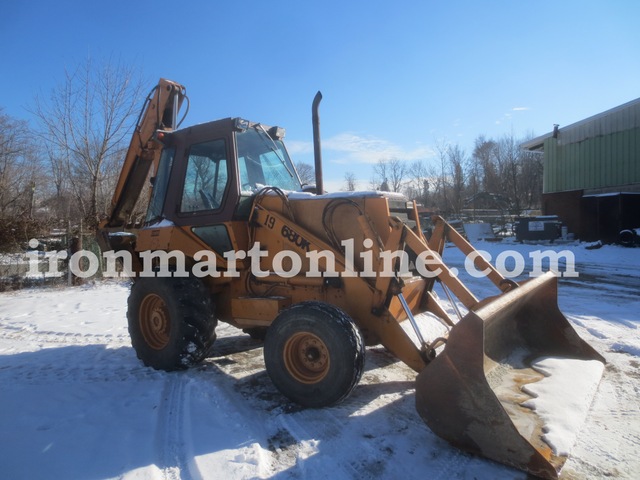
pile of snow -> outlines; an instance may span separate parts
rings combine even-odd
[[[538,382],[525,385],[522,390],[534,397],[521,405],[535,410],[544,422],[545,430],[543,438],[552,448],[556,455],[565,456],[569,455],[578,433],[586,418],[604,369],[604,364],[596,360],[583,360],[563,358],[546,357],[532,361],[532,367],[544,375],[543,379]]]

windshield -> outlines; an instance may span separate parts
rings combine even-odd
[[[243,194],[251,194],[266,186],[276,187],[286,191],[297,191],[301,189],[301,184],[289,157],[281,141],[272,139],[262,126],[258,125],[237,134],[238,159],[241,190]]]

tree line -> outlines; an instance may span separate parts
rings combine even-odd
[[[10,117],[0,108],[0,252],[25,247],[29,239],[45,235],[55,229],[92,231],[108,212],[111,198],[141,105],[148,86],[136,69],[120,63],[87,60],[72,71],[66,71],[63,80],[47,96],[37,95],[28,109],[34,119],[33,124]],[[401,192],[428,208],[446,214],[458,214],[471,205],[478,207],[498,202],[512,213],[539,206],[542,189],[542,158],[518,148],[522,140],[510,135],[497,140],[478,137],[472,152],[468,155],[457,145],[439,144],[436,148],[436,159],[408,162],[396,158],[382,159],[374,166],[369,185],[362,185],[351,171],[345,175],[344,191],[365,188]],[[297,167],[304,182],[313,183],[313,166],[298,162]]]
[[[132,67],[111,61],[95,63],[90,59],[71,71],[65,71],[64,80],[46,95],[38,95],[27,108],[34,120],[33,124],[12,118],[0,106],[0,225],[0,252],[24,247],[30,238],[42,236],[54,230],[92,231],[106,214],[143,97],[143,82],[140,74]]]
[[[521,144],[532,137],[516,138],[512,133],[495,140],[481,135],[476,138],[472,152],[468,154],[457,144],[437,143],[435,150],[435,158],[409,162],[394,158],[382,158],[374,165],[372,175],[367,187],[371,189],[401,193],[430,210],[441,214],[460,217],[463,213],[479,209],[499,211],[504,215],[520,215],[526,210],[539,209],[541,204],[543,169],[543,156],[519,148]],[[352,191],[358,189],[359,185],[353,172],[346,172],[344,178],[343,190]]]

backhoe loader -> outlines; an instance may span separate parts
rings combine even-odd
[[[441,217],[433,217],[433,230],[428,240],[422,232],[416,204],[397,194],[381,192],[324,193],[322,182],[318,106],[322,95],[318,92],[312,106],[316,176],[316,188],[303,188],[283,142],[284,130],[234,117],[179,129],[178,115],[187,100],[184,86],[162,79],[145,100],[113,197],[110,215],[99,226],[101,247],[131,259],[132,286],[128,302],[128,326],[134,351],[145,365],[166,371],[184,369],[204,360],[213,344],[217,321],[227,322],[264,341],[264,362],[269,377],[282,395],[306,407],[326,407],[344,400],[359,382],[364,367],[366,346],[380,344],[417,373],[415,407],[428,426],[438,435],[458,447],[545,478],[557,478],[567,454],[555,451],[543,438],[547,427],[536,411],[524,405],[531,396],[525,387],[544,378],[532,362],[543,357],[605,362],[604,358],[579,337],[557,306],[557,277],[550,273],[519,283],[506,279]],[[463,251],[495,286],[495,295],[479,300],[441,259],[448,241]],[[424,338],[415,316],[423,314],[445,325],[448,333],[438,338]],[[437,282],[464,311],[455,319],[433,290]],[[138,201],[148,203],[146,217],[139,222],[131,216]],[[139,199],[146,184],[151,185],[149,198]]]

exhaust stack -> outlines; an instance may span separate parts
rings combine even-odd
[[[323,183],[322,164],[320,134],[320,124],[318,111],[320,102],[322,99],[322,95],[320,91],[318,91],[314,98],[312,105],[313,145],[314,143],[314,161],[316,184],[316,194],[320,195],[324,193]]]

